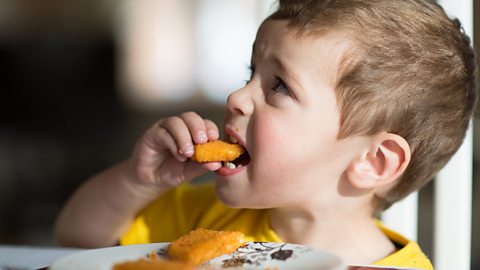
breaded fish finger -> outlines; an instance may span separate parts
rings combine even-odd
[[[235,231],[218,231],[199,228],[179,238],[170,244],[167,252],[170,259],[184,261],[195,265],[199,265],[219,256],[233,252],[238,248],[244,245],[244,236],[242,233]]]
[[[241,145],[237,144],[232,144],[221,140],[217,140],[203,144],[196,144],[194,147],[194,154],[191,159],[197,162],[205,162],[228,161],[232,161],[239,157],[245,150]]]

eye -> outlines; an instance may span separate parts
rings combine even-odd
[[[275,85],[272,90],[273,90],[274,93],[278,95],[284,95],[291,96],[291,93],[288,87],[284,82],[283,80],[277,77]]]

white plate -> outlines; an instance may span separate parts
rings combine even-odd
[[[340,258],[330,253],[313,249],[300,245],[278,243],[264,242],[250,242],[245,246],[240,248],[231,254],[218,257],[210,261],[197,269],[206,269],[210,270],[219,269],[263,269],[270,268],[282,270],[298,269],[307,270],[311,269],[320,270],[342,270],[346,268]],[[96,249],[81,251],[63,257],[56,261],[51,265],[50,270],[110,270],[113,264],[117,263],[141,258],[154,251],[162,257],[166,257],[165,254],[168,247],[169,243],[158,243],[154,244],[135,245]]]

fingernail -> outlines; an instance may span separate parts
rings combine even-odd
[[[219,135],[217,131],[212,129],[210,130],[208,130],[208,136],[211,138],[218,138]]]
[[[194,152],[194,146],[191,144],[187,144],[181,149],[181,153],[184,155],[192,155]]]
[[[208,138],[205,132],[203,131],[199,131],[197,135],[197,139],[201,142],[205,142],[209,139]]]

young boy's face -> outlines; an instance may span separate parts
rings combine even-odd
[[[252,57],[252,78],[244,87],[232,93],[228,98],[225,128],[227,135],[235,138],[246,147],[251,159],[247,165],[234,169],[223,168],[217,171],[217,195],[226,204],[235,207],[264,208],[312,204],[311,200],[335,203],[339,188],[339,182],[346,168],[354,156],[351,150],[360,141],[353,139],[346,139],[338,141],[336,137],[339,130],[339,115],[334,88],[339,62],[349,44],[341,33],[327,33],[319,37],[307,37],[297,36],[295,31],[287,27],[287,21],[271,20],[263,24],[257,36]]]

